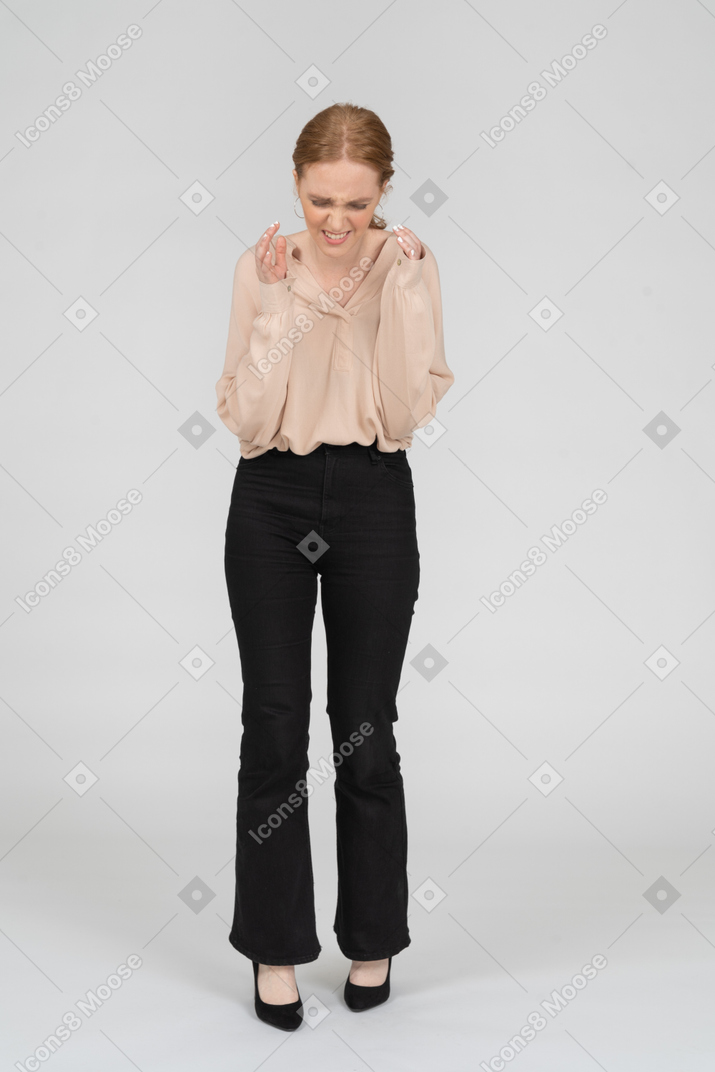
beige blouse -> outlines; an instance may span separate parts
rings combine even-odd
[[[245,458],[254,458],[273,447],[303,455],[323,444],[374,443],[384,452],[410,447],[414,430],[428,424],[436,414],[436,405],[455,380],[444,357],[441,296],[438,269],[434,255],[423,242],[423,256],[418,262],[407,257],[391,231],[374,261],[366,256],[327,294],[301,259],[296,243],[286,235],[286,279],[270,284],[260,282],[255,269],[255,244],[239,257],[235,270],[224,371],[216,386],[218,416],[240,440],[240,453]],[[347,292],[351,295],[343,307],[335,299]],[[275,238],[269,242],[275,263]]]

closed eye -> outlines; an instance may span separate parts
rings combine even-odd
[[[346,207],[351,208],[358,210],[362,210],[366,208],[368,204],[358,204],[352,203]],[[320,202],[313,200],[310,202],[316,207],[325,207],[331,203],[329,202]]]

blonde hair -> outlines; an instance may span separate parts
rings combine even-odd
[[[373,111],[348,103],[340,103],[331,106],[318,113],[306,123],[297,139],[292,158],[299,181],[304,178],[305,169],[312,164],[346,159],[369,166],[377,172],[379,188],[394,175],[392,145],[390,135],[381,120]],[[374,214],[368,227],[383,230],[387,225],[385,219]]]

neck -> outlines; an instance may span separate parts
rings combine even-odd
[[[326,254],[309,234],[311,240],[310,249],[313,262],[319,270],[327,275],[334,274],[343,274],[359,262],[364,255],[369,254],[371,246],[370,229],[354,244],[344,254],[332,256]]]

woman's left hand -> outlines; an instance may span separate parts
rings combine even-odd
[[[419,240],[414,233],[403,225],[396,225],[392,228],[398,238],[398,242],[410,260],[418,260],[422,258],[423,254],[423,248]]]

